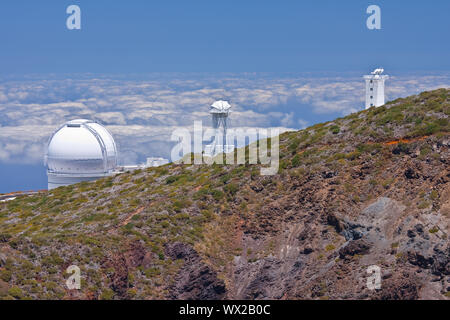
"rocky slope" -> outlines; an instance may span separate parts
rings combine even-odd
[[[279,174],[274,176],[260,176],[258,165],[172,165],[124,174],[90,183],[83,183],[17,199],[0,204],[0,298],[11,299],[450,299],[450,248],[449,244],[450,188],[450,89],[441,89],[391,102],[381,108],[374,108],[300,131],[280,135],[281,164]],[[65,272],[70,264],[81,267],[81,290],[68,290],[64,282],[70,275]],[[367,289],[367,268],[373,265],[381,267],[381,290]]]

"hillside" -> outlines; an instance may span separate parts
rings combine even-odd
[[[280,172],[274,176],[261,176],[257,165],[172,165],[124,174],[90,183],[83,183],[13,200],[0,204],[0,299],[311,299],[450,299],[450,247],[449,243],[450,191],[450,89],[442,89],[392,101],[382,107],[363,111],[300,131],[280,135]],[[367,268],[377,264],[382,270],[382,290],[371,291],[366,288]],[[66,290],[66,267],[78,264],[82,278],[81,290]]]

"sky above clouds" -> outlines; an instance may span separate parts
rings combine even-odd
[[[360,0],[263,0],[195,0],[191,1],[179,0],[38,0],[1,0],[0,5],[0,69],[2,73],[87,73],[208,72],[302,72],[309,71],[342,72],[351,70],[360,72],[380,66],[397,73],[411,70],[434,71],[450,70],[448,31],[450,27],[450,1],[446,0],[378,0],[374,1]],[[68,30],[66,26],[66,8],[74,3],[81,8],[81,30]],[[377,4],[381,10],[381,30],[369,30],[366,26],[368,5]]]

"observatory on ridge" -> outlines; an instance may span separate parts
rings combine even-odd
[[[212,122],[213,128],[215,132],[214,137],[212,144],[206,146],[204,153],[207,156],[214,156],[220,153],[228,153],[234,151],[234,144],[228,144],[227,138],[228,118],[231,111],[231,105],[226,101],[222,100],[218,100],[210,106],[210,113],[212,116]]]
[[[47,150],[44,161],[47,167],[48,185],[49,190],[62,186],[70,185],[84,181],[90,181],[120,173],[151,167],[161,166],[170,162],[167,159],[154,157],[148,158],[146,163],[142,164],[118,166],[118,154],[116,144],[111,134],[105,127],[94,121],[83,119],[78,119],[67,122],[54,132],[49,139],[47,146]]]
[[[364,78],[366,82],[366,101],[365,108],[368,109],[373,106],[377,107],[381,106],[385,104],[385,94],[384,90],[385,82],[389,77],[388,75],[382,75],[385,69],[380,68],[375,70],[369,75],[365,75]]]
[[[66,123],[54,132],[50,138],[47,147],[47,152],[45,158],[45,163],[47,167],[48,185],[49,190],[61,186],[68,185],[84,181],[90,181],[113,174],[117,166],[117,150],[115,142],[112,136],[106,128],[95,122],[83,119],[77,119]]]

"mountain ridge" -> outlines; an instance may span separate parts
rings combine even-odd
[[[450,89],[440,89],[389,102],[384,106],[363,111],[299,131],[280,134],[280,168],[277,176],[259,176],[260,165],[187,165],[175,164],[127,173],[89,183],[83,183],[53,190],[43,195],[24,196],[0,205],[0,298],[9,299],[342,299],[445,299],[449,297],[450,255],[448,240],[450,209],[450,137]],[[64,283],[70,275],[65,272],[69,265],[80,266],[82,278],[81,290],[68,290]],[[369,290],[366,285],[368,266],[379,265],[382,275],[381,290]]]

